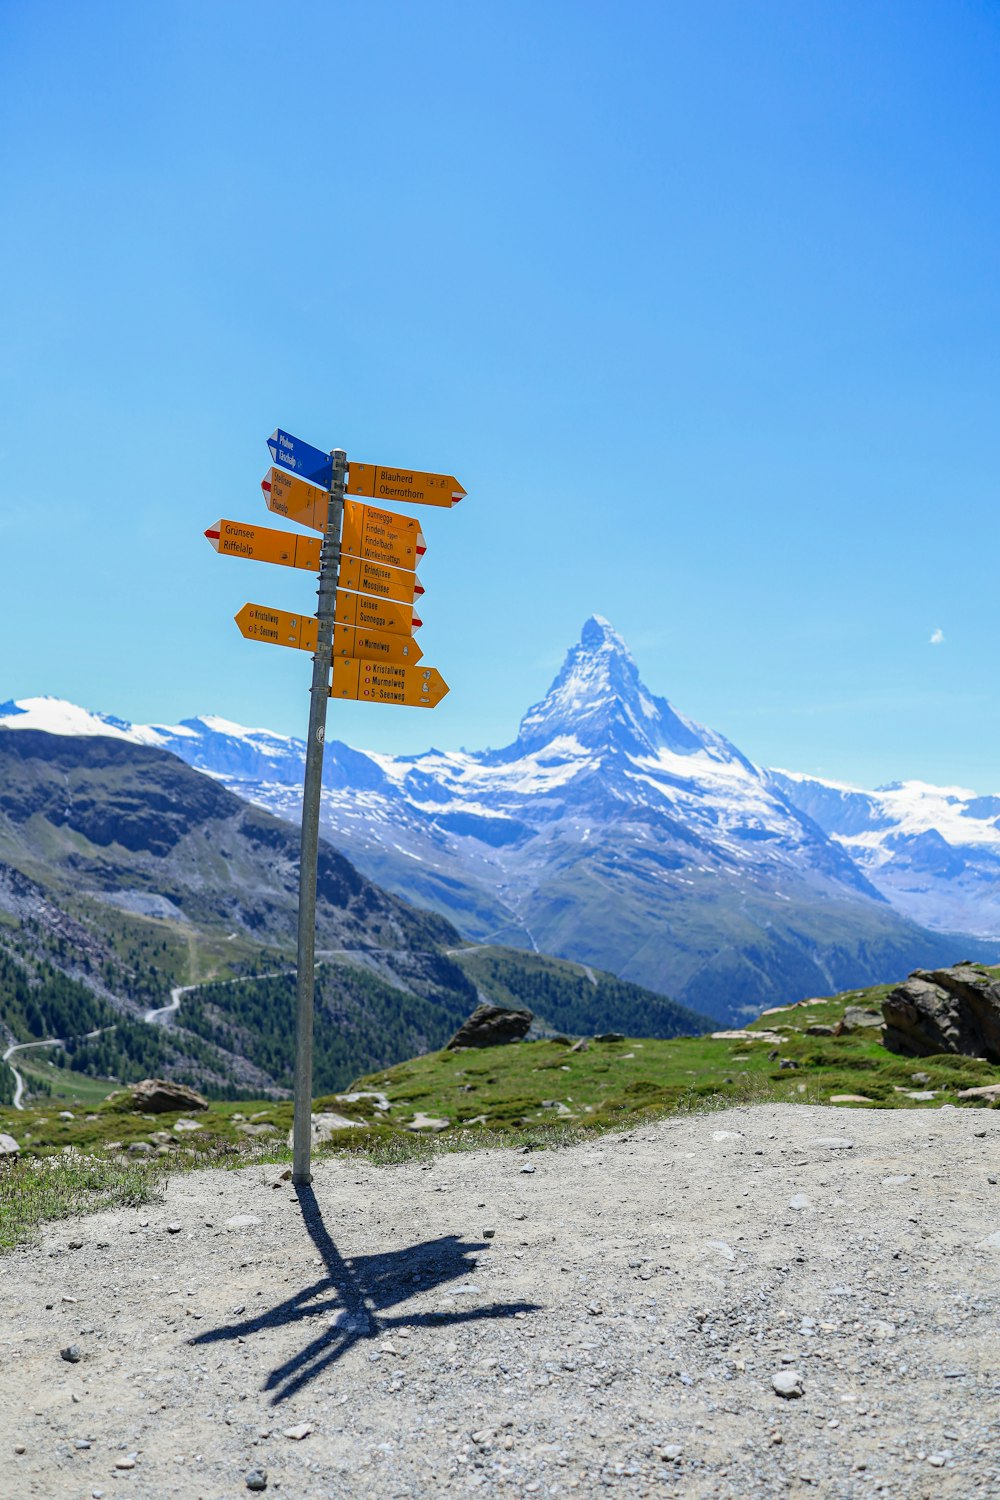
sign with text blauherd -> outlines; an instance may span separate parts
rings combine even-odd
[[[400,502],[452,507],[465,496],[466,491],[453,476],[396,467],[371,465],[351,460],[345,493],[372,499],[384,504]]]
[[[268,441],[268,445],[273,461],[299,476],[325,489],[329,489],[332,479],[332,461],[330,455],[277,428]]]

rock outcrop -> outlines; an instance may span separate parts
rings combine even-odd
[[[520,1041],[527,1034],[533,1019],[533,1013],[527,1009],[509,1009],[486,1003],[479,1005],[447,1044],[447,1049],[488,1047]]]
[[[183,1110],[192,1111],[208,1109],[208,1101],[193,1089],[181,1084],[159,1079],[146,1079],[129,1087],[129,1107],[138,1112],[152,1114]]]
[[[982,1058],[1000,1065],[1000,982],[991,979],[988,973],[974,965],[960,964],[949,968],[930,971],[916,971],[886,997],[881,1008],[885,1021],[884,1044],[891,1050],[910,1056],[925,1056],[950,1053]]]

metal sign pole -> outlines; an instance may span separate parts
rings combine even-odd
[[[317,608],[318,634],[313,670],[302,809],[298,927],[296,1049],[294,1083],[293,1159],[292,1182],[304,1185],[311,1182],[311,1135],[316,891],[320,808],[326,719],[330,685],[336,597],[340,563],[347,458],[345,450],[332,451],[333,472],[328,498],[327,524],[322,547]]]

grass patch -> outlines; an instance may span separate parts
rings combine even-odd
[[[85,1215],[109,1208],[139,1206],[156,1197],[165,1177],[161,1165],[143,1161],[119,1161],[72,1152],[43,1158],[29,1157],[0,1165],[0,1249],[9,1249],[29,1238],[34,1230],[43,1222]]]

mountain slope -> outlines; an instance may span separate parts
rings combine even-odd
[[[120,727],[113,736],[0,729],[0,1035],[17,1042],[58,1036],[65,1045],[45,1057],[89,1077],[133,1078],[159,1072],[225,1094],[283,1090],[290,1084],[299,832],[159,748],[140,743]],[[501,988],[509,962],[493,953],[489,976],[470,978],[448,954],[462,951],[459,933],[443,918],[378,889],[325,841],[320,847],[316,938],[323,965],[317,1038],[317,1085],[334,1088],[359,1071],[444,1042],[475,1005]],[[707,1022],[645,992],[617,993],[607,974],[596,980],[619,1012],[601,1025],[627,1026],[648,1011],[666,1036]],[[147,1011],[166,1006],[172,987],[198,985],[184,1000],[175,1024],[150,1026],[142,1020]],[[594,986],[577,968],[551,960],[564,1008],[574,989],[590,994]],[[0,1099],[8,1095],[10,1074],[4,1070]],[[198,981],[224,979],[207,991]]]
[[[874,887],[900,912],[931,928],[968,932],[986,938],[1000,936],[1000,796],[982,796],[961,787],[938,787],[915,781],[891,784],[869,792],[831,781],[775,770],[769,778],[787,800],[812,819],[845,851]]]
[[[645,687],[625,644],[604,619],[592,617],[545,697],[526,712],[514,742],[498,750],[438,752],[395,758],[328,742],[324,779],[323,828],[352,861],[379,885],[448,917],[468,939],[542,950],[595,966],[722,1018],[746,1017],[763,1006],[952,960],[969,941],[931,933],[889,903],[895,889],[843,837],[827,832],[819,809],[777,775],[761,771],[724,737],[694,722]],[[72,734],[111,732],[124,739],[163,746],[279,816],[298,816],[302,769],[302,742],[208,717],[173,726],[132,726],[44,700],[26,700],[1,720],[12,727],[65,717]]]

